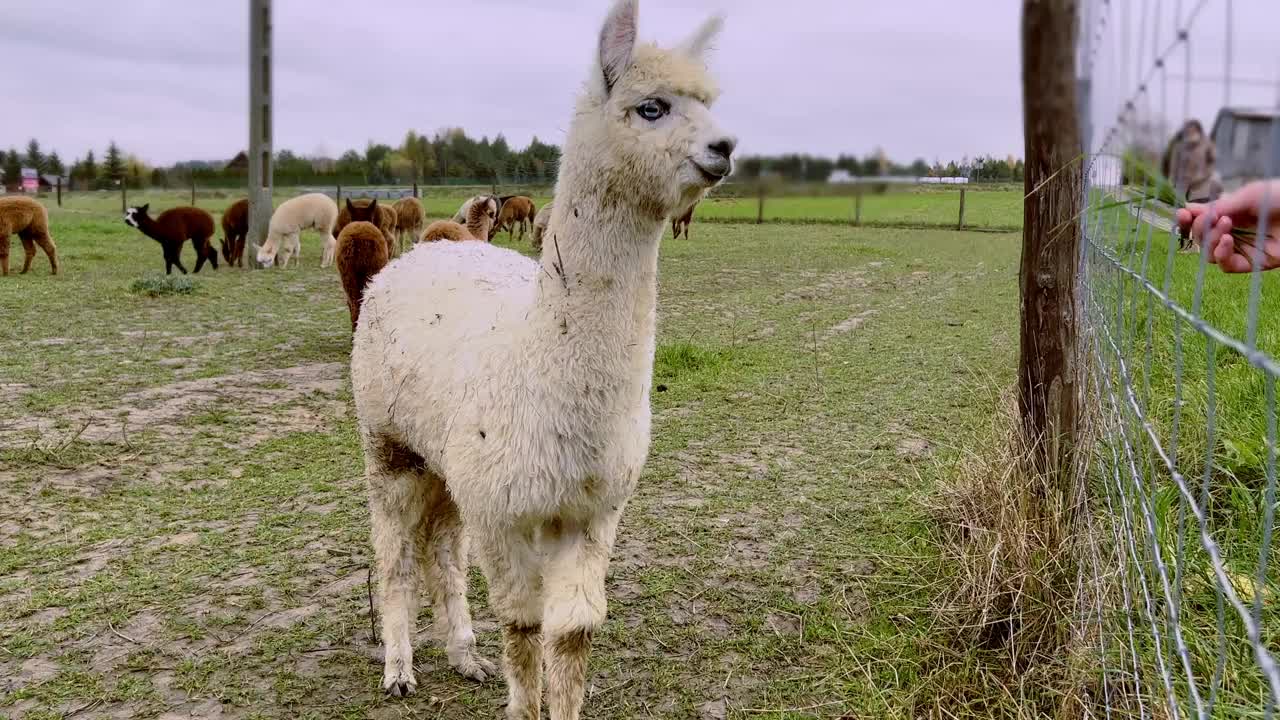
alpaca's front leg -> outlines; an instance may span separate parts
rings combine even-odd
[[[544,576],[545,594],[543,625],[546,641],[548,686],[547,693],[551,720],[577,720],[583,700],[587,667],[593,633],[603,622],[606,615],[605,578],[619,515],[615,513],[588,524],[575,525],[563,522],[556,532],[548,532],[547,565]]]
[[[529,538],[519,532],[489,534],[478,539],[482,551],[480,560],[488,581],[490,605],[503,624],[504,646],[504,672],[508,690],[507,716],[509,720],[538,720],[541,716],[543,639],[542,635],[543,593],[542,575],[543,563],[538,551]]]

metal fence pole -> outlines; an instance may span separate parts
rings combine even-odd
[[[254,247],[262,244],[265,239],[272,211],[272,187],[273,183],[271,102],[272,98],[271,67],[271,8],[272,0],[250,0],[249,76],[249,164],[248,173],[249,225],[247,246]],[[256,252],[249,254],[249,266],[257,267]]]

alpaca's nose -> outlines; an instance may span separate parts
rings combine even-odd
[[[708,149],[712,152],[728,160],[732,154],[736,146],[737,142],[737,138],[725,136],[708,145]]]

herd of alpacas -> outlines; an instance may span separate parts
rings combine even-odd
[[[593,635],[606,617],[605,577],[619,522],[645,463],[650,441],[650,396],[654,363],[658,251],[667,222],[686,230],[692,205],[730,174],[736,140],[719,129],[709,108],[719,93],[703,58],[722,21],[714,16],[675,49],[637,43],[637,0],[616,0],[599,33],[596,60],[569,122],[553,201],[539,211],[529,198],[482,195],[467,200],[452,219],[427,224],[416,197],[386,205],[348,199],[341,208],[325,194],[307,194],[285,201],[274,213],[257,261],[282,267],[298,259],[302,229],[323,234],[322,266],[337,265],[353,328],[350,373],[366,478],[384,650],[383,689],[394,697],[416,691],[413,641],[420,603],[430,601],[452,669],[478,682],[496,675],[497,666],[478,652],[466,595],[470,547],[487,579],[490,603],[502,626],[508,719],[538,720],[544,695],[553,720],[579,718]],[[210,214],[193,206],[169,209],[152,218],[146,205],[127,209],[124,221],[161,244],[167,272],[186,272],[179,251],[190,240],[197,254],[195,270],[218,263]],[[25,273],[39,245],[58,268],[46,212],[35,200],[0,197],[0,262],[7,274],[7,234],[18,233],[26,250]],[[222,256],[229,266],[242,265],[248,219],[247,202],[239,199],[222,217]],[[535,245],[547,247],[537,259],[486,242],[501,228],[522,235],[531,223]]]

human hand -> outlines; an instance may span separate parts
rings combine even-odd
[[[1253,182],[1208,204],[1193,203],[1177,211],[1177,221],[1183,233],[1190,232],[1208,248],[1208,259],[1227,273],[1250,273],[1260,242],[1262,253],[1261,269],[1268,270],[1280,267],[1280,203],[1280,179]],[[1265,237],[1258,237],[1256,230],[1265,205],[1267,232]]]

